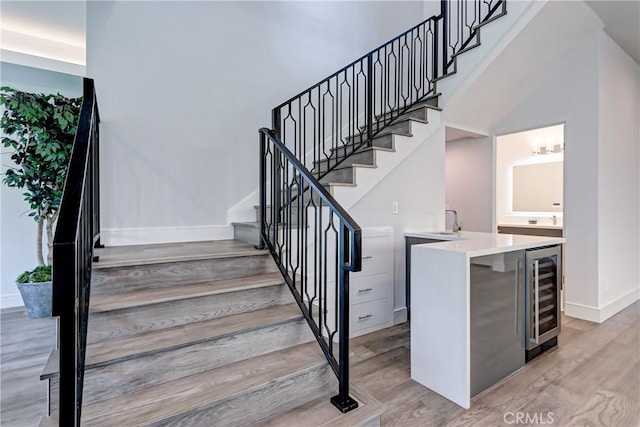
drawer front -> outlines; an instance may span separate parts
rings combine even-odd
[[[372,328],[389,322],[391,318],[389,299],[387,298],[381,299],[360,304],[352,305],[351,310],[351,317],[350,328],[353,333],[361,330]]]
[[[350,282],[350,304],[357,304],[378,299],[389,297],[392,286],[391,275],[388,273],[383,273],[379,274],[354,277]]]
[[[353,278],[361,276],[383,273],[392,271],[392,266],[393,258],[392,243],[389,236],[378,236],[374,237],[366,237],[362,239],[362,272],[354,273]]]

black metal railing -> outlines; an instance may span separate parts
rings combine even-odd
[[[506,0],[441,0],[443,36],[441,68],[439,68],[439,79],[447,76],[456,72],[456,56],[480,45],[480,28],[490,22],[506,14]]]
[[[321,184],[320,180],[337,167],[353,152],[372,145],[376,136],[420,101],[433,105],[438,97],[437,82],[456,71],[456,55],[480,44],[479,28],[506,13],[506,0],[441,0],[441,13],[422,22],[276,107],[272,111],[272,130],[260,129],[260,230],[263,247],[268,248],[339,380],[339,394],[331,400],[344,413],[358,405],[349,396],[348,338],[349,334],[349,272],[359,271],[361,267],[361,229]],[[338,352],[333,351],[338,341]]]
[[[272,128],[302,164],[318,178],[322,178],[339,165],[350,153],[373,144],[373,138],[387,126],[418,102],[437,96],[436,85],[439,79],[455,72],[456,55],[479,44],[479,27],[506,13],[506,0],[461,0],[453,1],[441,0],[441,14],[425,20],[393,39],[356,60],[309,88],[272,109]]]
[[[339,381],[339,393],[330,400],[344,413],[356,407],[358,403],[349,396],[349,272],[361,271],[361,229],[319,182],[282,142],[273,131],[264,128],[259,130],[260,140],[260,178],[262,182],[260,196],[261,238],[270,252]]]
[[[59,426],[79,426],[81,413],[91,274],[94,247],[99,245],[100,233],[99,194],[99,117],[93,80],[84,78],[84,97],[64,188],[54,240],[53,265],[53,315],[59,317]]]

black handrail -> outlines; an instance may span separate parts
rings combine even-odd
[[[339,381],[339,393],[330,400],[344,413],[358,406],[357,402],[349,396],[349,272],[361,271],[361,228],[271,130],[262,127],[259,131],[260,139],[260,176],[261,180],[260,195],[261,239],[270,252]],[[338,354],[333,353],[336,337],[338,341]],[[267,214],[268,202],[272,208]],[[335,266],[330,260],[336,260]]]
[[[99,194],[99,117],[93,79],[84,78],[83,86],[84,97],[64,188],[54,240],[53,263],[53,315],[59,317],[59,371],[60,375],[59,390],[59,426],[80,426],[90,291],[91,269],[94,246],[99,245],[100,235]]]

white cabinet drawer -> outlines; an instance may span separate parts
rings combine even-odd
[[[393,247],[389,236],[377,236],[375,237],[364,237],[362,240],[362,271],[354,274],[354,277],[388,272],[392,270],[393,262]]]
[[[359,304],[351,305],[351,316],[350,326],[351,332],[355,333],[359,331],[367,330],[390,322],[390,299],[386,298],[381,299]]]
[[[388,272],[379,274],[364,276],[354,276],[350,283],[350,304],[357,304],[382,298],[386,298],[390,296],[390,292],[392,288],[391,276]]]

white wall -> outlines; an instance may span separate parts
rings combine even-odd
[[[507,116],[503,117],[495,128],[494,134],[503,134],[540,127],[560,122],[565,122],[564,183],[564,234],[567,240],[565,254],[565,312],[569,315],[580,315],[576,311],[586,307],[598,307],[598,200],[597,196],[598,168],[598,37],[595,33],[546,70],[533,84],[531,92]]]
[[[538,224],[553,225],[552,216],[557,215],[557,225],[562,225],[563,212],[548,215],[512,212],[512,168],[514,164],[527,164],[562,161],[564,157],[563,153],[554,153],[542,155],[534,155],[533,151],[541,145],[547,145],[564,144],[564,125],[556,125],[537,129],[497,136],[496,141],[495,186],[495,198],[496,220],[497,224],[526,224],[529,219],[538,219]],[[556,183],[562,188],[562,179]]]
[[[394,229],[394,301],[397,321],[406,319],[405,266],[404,231],[409,229],[440,230],[444,227],[444,190],[445,186],[444,167],[444,126],[440,126],[426,141],[409,141],[422,144],[415,151],[349,210],[353,218],[362,228],[388,226]],[[392,202],[398,202],[398,214],[392,214]]]
[[[507,15],[482,28],[482,46],[458,57],[458,75],[439,82],[438,87],[443,93],[442,101],[445,124],[473,131],[480,134],[487,134],[527,96],[531,93],[541,75],[594,32],[603,28],[603,23],[583,1],[509,1]],[[489,53],[483,53],[484,48],[492,48]],[[542,125],[554,124],[560,122],[556,120]],[[494,41],[492,45],[486,40]]]
[[[599,74],[598,185],[598,269],[600,320],[603,321],[639,297],[640,281],[638,270],[640,263],[639,241],[634,237],[638,235],[640,218],[638,208],[639,199],[638,174],[639,169],[638,156],[640,136],[638,132],[640,93],[640,67],[606,33],[601,33],[598,39]]]
[[[448,141],[445,145],[445,198],[447,207],[458,211],[458,219],[463,231],[468,231],[493,232],[493,219],[493,142],[491,137],[483,137],[481,138],[468,138],[452,141]],[[448,230],[451,225],[451,216],[449,214],[446,226]]]
[[[637,122],[640,113],[638,106],[638,65],[625,54],[603,32],[599,31],[591,35],[579,46],[547,70],[536,82],[530,94],[507,116],[496,126],[495,133],[506,133],[561,121],[565,122],[565,153],[564,228],[567,241],[565,255],[565,310],[568,315],[601,322],[638,298],[638,242],[628,236],[638,235],[638,139]]]
[[[6,307],[23,305],[14,281],[16,277],[24,271],[34,268],[37,264],[35,247],[37,226],[31,217],[27,217],[28,207],[22,196],[23,190],[1,185],[0,190],[0,271],[0,307]],[[0,62],[1,85],[31,92],[54,93],[59,92],[70,97],[77,97],[82,95],[82,81],[79,77],[12,64]],[[2,148],[2,174],[11,163],[9,150]],[[43,246],[46,251],[46,242]]]
[[[87,71],[95,80],[102,121],[101,136],[103,241],[108,244],[179,240],[194,240],[231,237],[231,228],[227,222],[227,211],[256,190],[258,185],[258,127],[269,126],[271,108],[310,86],[375,47],[420,21],[423,9],[422,2],[89,2],[87,24]]]

